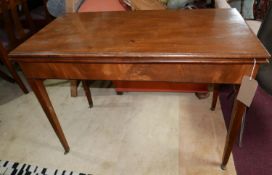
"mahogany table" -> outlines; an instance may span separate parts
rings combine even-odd
[[[257,64],[253,76],[255,76],[260,63],[265,63],[270,56],[256,37],[249,29],[242,17],[235,9],[207,9],[203,10],[157,11],[111,12],[68,14],[55,20],[9,54],[10,59],[19,63],[33,90],[66,152],[69,152],[69,147],[53,107],[43,84],[44,79],[68,79],[91,80],[115,80],[138,81],[158,81],[191,83],[234,84],[239,85],[244,75],[250,75],[255,57]],[[226,140],[221,167],[225,168],[238,132],[245,106],[241,102],[236,101]]]

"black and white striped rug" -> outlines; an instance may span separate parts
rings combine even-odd
[[[79,173],[72,171],[63,170],[53,169],[41,167],[35,165],[31,165],[22,163],[0,160],[0,175],[91,175],[89,174],[83,173]]]

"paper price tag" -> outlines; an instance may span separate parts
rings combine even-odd
[[[250,106],[252,102],[256,92],[258,86],[258,82],[254,79],[252,79],[248,76],[244,76],[242,80],[240,88],[237,96],[237,100],[238,100],[244,104],[248,107]]]

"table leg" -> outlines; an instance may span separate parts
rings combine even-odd
[[[214,84],[213,87],[214,85],[213,90],[213,97],[212,101],[211,110],[214,111],[216,107],[217,102],[219,95],[219,85]]]
[[[239,101],[237,100],[236,100],[234,105],[231,120],[229,126],[227,137],[226,139],[224,151],[222,161],[221,168],[224,170],[228,161],[234,144],[238,135],[241,124],[242,119],[245,109],[245,105]]]
[[[79,80],[70,80],[70,85],[71,93],[71,97],[77,97],[78,93],[77,95],[78,90],[77,92],[78,89],[78,86],[80,82]]]
[[[26,87],[21,79],[17,73],[15,69],[11,63],[8,59],[7,54],[6,56],[6,51],[3,55],[2,59],[1,57],[0,59],[4,64],[7,68],[14,79],[19,86],[26,95],[28,92],[27,88]],[[3,50],[1,47],[1,51]]]
[[[5,73],[0,70],[0,77],[1,77],[5,80],[11,83],[15,83],[15,80],[13,79]]]
[[[89,104],[89,107],[92,108],[93,107],[93,103],[90,89],[89,81],[87,80],[82,80],[82,83],[85,93],[86,96]]]
[[[239,141],[239,147],[241,148],[242,147],[242,143],[244,131],[245,125],[245,121],[247,110],[247,108],[246,108],[243,116],[240,130]]]
[[[45,87],[43,83],[43,80],[39,79],[28,79],[28,81],[32,89],[41,105],[44,111],[54,130],[64,148],[65,152],[65,154],[69,152],[70,149],[61,127],[58,119],[53,107],[51,103]]]

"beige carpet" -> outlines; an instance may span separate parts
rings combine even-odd
[[[219,169],[226,132],[221,111],[219,105],[214,113],[209,110],[211,99],[199,100],[193,94],[171,93],[126,93],[121,96],[115,95],[114,89],[98,88],[92,88],[94,107],[90,110],[81,88],[77,98],[70,98],[69,93],[69,86],[67,81],[47,81],[47,88],[71,149],[69,155],[64,155],[62,147],[32,92],[27,95],[22,95],[16,86],[0,80],[0,159],[22,162],[52,168],[71,170],[98,175],[184,175],[211,175],[236,174],[232,158],[230,159],[226,172]]]

